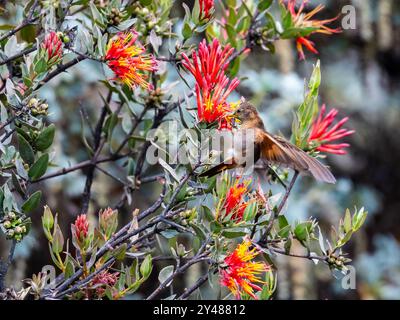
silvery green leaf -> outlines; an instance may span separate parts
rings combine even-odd
[[[312,259],[312,261],[313,261],[316,266],[320,261],[319,259],[318,259]],[[313,257],[313,256],[317,256],[317,254],[313,252],[310,252],[310,256]]]
[[[318,227],[319,235],[319,239],[318,237],[320,247],[323,253],[326,253],[326,249],[325,248],[323,236],[321,230],[319,226]]]
[[[179,177],[176,173],[174,169],[170,166],[161,158],[159,158],[158,161],[163,168],[173,177],[175,181],[179,183],[180,182],[180,178]]]
[[[93,17],[95,21],[99,22],[100,24],[104,24],[104,20],[102,15],[98,10],[94,3],[91,2],[90,5],[91,12]]]
[[[136,18],[131,18],[133,19],[129,19],[122,22],[117,26],[117,29],[121,31],[124,31],[128,29],[133,25],[135,24],[137,20]]]
[[[24,46],[20,44],[18,44],[17,39],[18,38],[14,35],[10,37],[6,44],[4,48],[4,52],[7,57],[10,57],[14,55],[23,49]]]
[[[24,167],[21,160],[18,157],[15,161],[16,170],[18,175],[23,178],[26,179],[28,179],[28,175],[27,172]]]
[[[143,256],[147,254],[147,252],[126,252],[126,257],[134,258],[138,258]]]
[[[275,21],[275,26],[276,30],[278,33],[282,33],[284,30],[281,23],[279,21]]]
[[[268,198],[268,201],[271,207],[272,207],[278,204],[278,202],[282,195],[282,193],[277,193],[279,194],[276,194]]]
[[[160,36],[159,38],[153,28],[150,33],[150,35],[149,40],[156,54],[158,54],[159,47],[161,46],[162,42],[162,40]]]
[[[8,118],[8,114],[6,109],[1,101],[0,102],[0,121],[1,123],[5,123],[6,122]]]
[[[3,210],[6,212],[12,211],[14,206],[13,203],[14,203],[14,199],[12,194],[7,184],[8,183],[5,183],[3,189],[4,197],[3,206]]]
[[[158,279],[160,283],[163,283],[173,274],[174,270],[174,266],[172,265],[171,265],[164,267],[160,272],[158,278]],[[172,283],[172,279],[170,282],[166,284],[166,288],[167,287]]]
[[[132,122],[130,118],[126,113],[122,118],[122,123],[121,121],[122,128],[126,134],[129,134],[132,128]]]

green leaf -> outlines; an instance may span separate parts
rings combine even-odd
[[[34,65],[34,69],[35,73],[40,74],[45,72],[46,70],[47,72],[48,65],[47,67],[47,62],[45,58],[40,58]]]
[[[20,154],[22,159],[27,163],[30,165],[32,165],[34,161],[34,156],[35,158],[34,152],[31,146],[25,138],[20,134],[18,134],[17,137],[18,137],[19,149]]]
[[[104,128],[106,130],[107,136],[107,140],[110,141],[111,141],[112,134],[114,129],[118,123],[118,117],[116,113],[112,113],[107,119],[105,123]]]
[[[250,221],[254,220],[257,214],[258,210],[258,204],[256,201],[252,201],[254,202],[249,203],[246,208],[243,214],[243,220],[247,222]]]
[[[236,31],[234,27],[228,23],[225,26],[226,31],[229,39],[230,44],[234,47],[236,48],[237,44],[236,38],[237,40],[237,35]]]
[[[54,224],[54,218],[52,213],[49,207],[46,205],[45,207],[44,205],[44,210],[41,220],[42,218],[42,226],[46,236],[49,241],[51,241],[52,237],[51,230],[53,228]]]
[[[303,241],[308,240],[312,225],[312,222],[308,221],[305,222],[300,223],[295,227],[294,232],[294,233],[296,237],[299,241]]]
[[[152,257],[151,255],[147,255],[143,261],[140,267],[140,272],[143,278],[146,279],[150,276],[152,269]]]
[[[364,207],[362,207],[359,211],[354,214],[352,224],[352,228],[353,232],[356,232],[362,226],[365,221],[368,214],[368,212],[364,210]]]
[[[278,235],[283,238],[289,237],[288,236],[290,232],[291,228],[291,226],[289,225],[287,225],[283,227],[280,227],[280,230],[278,231]]]
[[[64,271],[65,277],[66,279],[70,278],[75,272],[75,268],[73,263],[72,260],[67,258],[67,261],[65,265],[65,273]]]
[[[39,204],[41,199],[42,193],[41,191],[37,191],[31,195],[27,201],[23,204],[21,208],[23,212],[30,212],[34,210]]]
[[[171,265],[164,267],[160,272],[158,278],[158,279],[160,283],[163,283],[173,274],[174,270],[174,266],[172,265]],[[172,282],[168,283],[166,285],[167,288],[171,283]]]
[[[346,233],[352,229],[352,223],[350,211],[351,210],[347,209],[345,214],[344,223],[343,221],[344,232]]]
[[[269,8],[271,5],[273,1],[274,0],[261,0],[258,4],[258,9],[261,11],[263,11]]]
[[[321,81],[320,62],[318,61],[314,68],[313,72],[310,78],[308,85],[309,90],[306,95],[303,103],[299,107],[295,114],[295,117],[292,126],[292,142],[302,149],[306,148],[308,144],[308,139],[310,132],[312,124],[318,112],[318,96],[319,88]]]
[[[36,33],[35,25],[29,25],[25,27],[20,31],[21,38],[25,41],[29,43],[31,43],[35,42],[36,37],[35,33]]]
[[[55,126],[56,125],[52,124],[51,125],[47,127],[43,130],[41,132],[37,138],[35,142],[35,146],[39,151],[43,151],[49,148],[53,142],[55,133]]]
[[[336,245],[336,247],[341,247],[347,243],[350,239],[353,233],[353,232],[351,229],[350,231],[346,233],[344,237],[339,239]]]
[[[40,177],[44,175],[47,169],[49,160],[49,156],[46,152],[46,154],[44,154],[32,165],[28,172],[28,176],[32,179],[30,180],[36,180],[40,178]]]
[[[192,224],[191,226],[195,232],[198,238],[202,240],[203,242],[206,239],[207,235],[205,231],[204,232],[203,228],[195,224]]]
[[[55,227],[55,229],[53,235],[53,240],[51,244],[52,250],[55,254],[62,252],[64,244],[64,238],[61,230],[58,224]]]
[[[19,180],[14,172],[12,172],[12,177],[11,177],[13,185],[14,186],[16,191],[23,197],[25,197],[25,192],[22,186],[21,185]]]
[[[152,0],[139,0],[140,4],[144,6],[148,6],[152,4]]]
[[[226,230],[222,232],[222,234],[225,238],[232,239],[242,237],[246,235],[248,233],[241,231],[226,231]]]
[[[116,248],[112,253],[112,255],[117,259],[115,260],[121,261],[125,258],[126,254],[127,247],[127,243],[123,243],[123,244]]]
[[[192,35],[192,30],[189,24],[190,23],[185,22],[183,27],[182,30],[182,37],[183,35],[184,39],[186,39],[190,38]]]

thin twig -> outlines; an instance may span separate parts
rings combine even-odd
[[[274,223],[275,219],[278,217],[286,203],[294,185],[298,177],[299,173],[300,172],[296,171],[295,172],[291,181],[289,185],[286,190],[285,194],[280,203],[277,209],[278,210],[274,210],[263,236],[261,236],[260,243],[265,243]]]
[[[206,283],[209,277],[209,276],[208,272],[201,277],[189,288],[184,291],[177,299],[178,300],[184,300],[188,298],[193,292],[199,288],[205,283]]]
[[[98,121],[96,126],[94,140],[93,149],[95,152],[91,160],[92,164],[89,168],[86,177],[86,181],[85,186],[82,197],[82,208],[81,212],[86,213],[88,209],[89,204],[91,195],[91,188],[93,183],[94,175],[96,167],[96,162],[104,144],[101,141],[101,136],[105,118],[108,112],[108,104],[110,103],[112,95],[112,91],[110,90],[107,97],[102,109],[101,114]]]
[[[5,288],[5,283],[4,285],[5,278],[8,272],[10,266],[13,260],[16,244],[17,243],[16,240],[13,240],[10,247],[8,257],[6,262],[0,262],[0,292],[3,292]]]

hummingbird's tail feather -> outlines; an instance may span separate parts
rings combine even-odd
[[[317,180],[328,183],[335,183],[336,179],[327,167],[317,160],[309,155],[304,151],[289,142],[278,136],[272,136],[265,132],[261,135],[262,143],[261,153],[263,158],[274,163],[282,164],[291,167],[297,171],[310,174]]]
[[[335,177],[333,175],[329,169],[319,161],[316,159],[310,156],[305,152],[304,151],[299,149],[296,154],[303,159],[302,160],[307,164],[307,169],[303,171],[307,173],[311,173],[311,174],[316,180],[328,183],[334,184],[336,181]]]
[[[232,169],[236,167],[237,166],[234,162],[230,163],[228,163],[225,161],[199,174],[199,177],[211,177],[216,175],[225,170]]]

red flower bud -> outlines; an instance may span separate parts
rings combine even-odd
[[[86,214],[83,214],[78,216],[74,224],[75,228],[75,235],[77,240],[81,241],[85,240],[88,234],[89,229],[89,225]]]
[[[42,48],[46,50],[48,56],[48,60],[50,60],[54,58],[54,57],[58,57],[54,60],[61,59],[62,57],[62,42],[59,38],[56,32],[52,31],[47,35],[46,36],[42,45]]]

